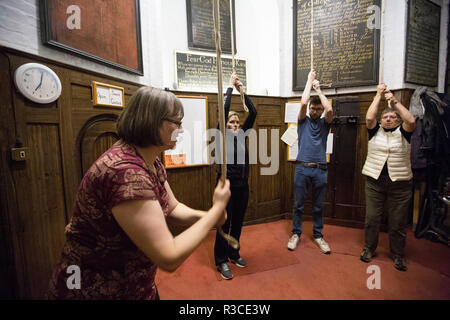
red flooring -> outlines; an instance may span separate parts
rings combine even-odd
[[[323,233],[333,252],[329,255],[322,254],[312,241],[312,221],[304,221],[301,241],[295,251],[289,251],[286,246],[290,235],[292,220],[282,220],[274,222],[243,227],[241,239],[241,256],[247,260],[248,265],[245,269],[229,264],[234,276],[233,280],[223,280],[214,265],[213,250],[215,231],[211,231],[207,238],[174,274],[158,270],[156,281],[161,299],[166,300],[319,300],[401,299],[412,300],[450,299],[450,248],[440,243],[434,243],[425,239],[416,239],[411,231],[408,232],[405,254],[408,271],[402,272],[395,269],[390,256],[388,234],[381,232],[376,257],[368,264],[361,262],[359,257],[364,241],[364,230],[331,225],[325,225]],[[368,289],[366,283],[371,274],[366,273],[369,265],[375,265],[380,268],[381,282],[381,289]]]

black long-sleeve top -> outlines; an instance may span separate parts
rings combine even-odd
[[[257,114],[256,109],[248,96],[244,94],[245,103],[249,110],[249,113],[245,121],[237,135],[234,135],[230,130],[226,130],[227,164],[227,176],[232,186],[242,185],[248,183],[249,169],[249,157],[246,145],[247,140],[247,136],[245,136],[245,132],[249,129],[253,127]],[[225,119],[228,119],[228,116],[230,109],[233,88],[228,88],[226,94],[224,106]]]

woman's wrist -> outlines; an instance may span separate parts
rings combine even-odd
[[[220,200],[215,200],[217,201],[213,201],[213,204],[209,211],[211,212],[222,211],[226,208],[225,207],[221,202]]]

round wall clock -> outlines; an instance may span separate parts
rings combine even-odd
[[[20,93],[30,100],[37,103],[44,104],[50,103],[58,99],[61,94],[62,89],[60,80],[56,73],[46,66],[38,63],[26,63],[17,68],[14,76],[15,84]]]

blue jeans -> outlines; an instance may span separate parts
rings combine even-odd
[[[323,225],[323,206],[327,183],[328,171],[317,168],[312,168],[306,167],[300,164],[297,164],[295,169],[294,184],[294,199],[293,222],[293,226],[292,233],[300,235],[302,232],[302,217],[304,209],[304,204],[307,197],[307,192],[310,185],[312,185],[313,209],[313,236],[315,239],[323,237],[322,233]]]

